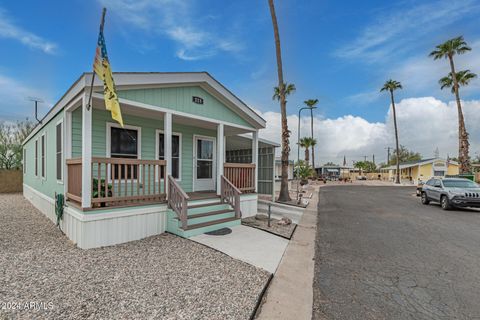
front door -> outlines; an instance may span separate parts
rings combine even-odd
[[[194,139],[194,191],[198,191],[215,190],[215,179],[216,166],[215,155],[215,138],[207,137],[202,137],[196,136]]]

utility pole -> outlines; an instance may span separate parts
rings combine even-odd
[[[364,162],[368,161],[367,160],[367,157],[369,156],[365,155],[364,158]]]
[[[387,164],[389,164],[390,160],[390,153],[391,147],[387,147],[386,150],[387,148]]]
[[[375,163],[375,154],[372,155],[372,161],[374,165]]]

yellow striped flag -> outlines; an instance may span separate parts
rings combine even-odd
[[[104,81],[104,97],[106,109],[111,112],[112,119],[117,121],[123,129],[123,121],[120,106],[110,65],[108,58],[103,31],[103,22],[102,24],[98,39],[95,58],[94,61],[94,65],[93,65],[95,74]]]

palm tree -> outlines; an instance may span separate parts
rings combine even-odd
[[[303,102],[310,108],[311,118],[311,136],[312,140],[314,138],[313,127],[313,107],[319,102],[318,99],[309,99]],[[312,166],[315,170],[315,153],[314,147],[316,143],[316,140],[314,145],[312,145],[311,153],[312,151]]]
[[[456,74],[456,78],[458,82],[459,86],[467,86],[471,80],[477,77],[477,75],[473,73],[468,70],[461,70],[463,71],[458,71]],[[447,88],[451,88],[452,93],[455,93],[453,85],[453,80],[452,75],[450,72],[448,75],[444,77],[439,80],[439,84],[441,85],[441,89]]]
[[[305,137],[299,140],[299,147],[301,147],[305,148],[305,161],[308,166],[309,164],[309,158],[310,154],[309,152],[309,148],[316,144],[316,140],[310,137]]]
[[[288,176],[289,154],[290,150],[289,143],[290,132],[288,129],[286,107],[286,96],[288,87],[286,87],[283,77],[283,72],[281,50],[280,38],[276,14],[273,0],[268,0],[271,16],[274,34],[276,53],[278,80],[278,99],[280,103],[282,132],[282,152],[281,156],[282,168],[282,174],[280,191],[278,199],[280,201],[289,201],[291,200],[288,189]]]
[[[296,91],[296,89],[295,84],[292,84],[286,83],[284,87],[285,89],[285,98]],[[278,86],[277,86],[275,87],[274,88],[274,94],[272,97],[273,101],[274,100],[280,101],[280,91]]]
[[[462,108],[459,93],[459,82],[457,78],[457,71],[456,73],[453,56],[463,54],[471,50],[471,49],[464,40],[463,35],[449,40],[437,46],[435,50],[430,53],[429,56],[436,60],[443,58],[448,59],[451,70],[450,75],[452,79],[453,89],[455,95],[458,115],[459,139],[459,151],[460,173],[466,173],[470,171],[469,150],[468,134],[466,130]]]
[[[396,144],[396,153],[398,156],[399,152],[399,147],[398,130],[396,118],[396,110],[395,105],[394,96],[393,92],[398,89],[402,89],[403,88],[400,82],[391,79],[387,81],[386,81],[383,87],[381,88],[380,92],[385,91],[389,91],[390,93],[392,107],[393,113],[394,125]],[[400,184],[400,174],[399,161],[399,157],[397,157],[396,160],[396,178],[395,183]]]

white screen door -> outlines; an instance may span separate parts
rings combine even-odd
[[[215,169],[216,165],[215,160],[215,138],[199,137],[195,137],[194,146],[194,190],[198,191],[215,190]]]

